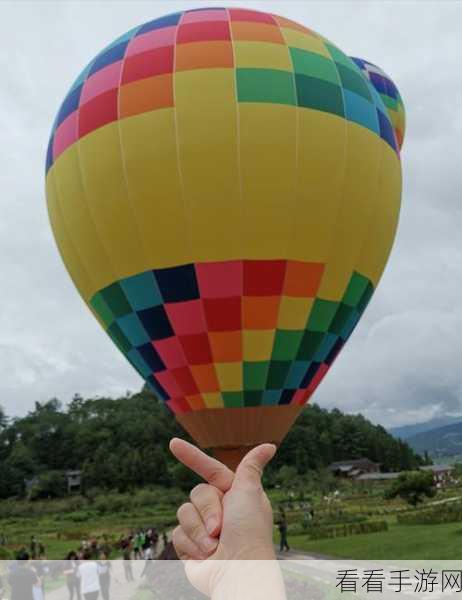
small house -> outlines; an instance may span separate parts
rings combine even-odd
[[[367,458],[361,458],[352,460],[342,461],[335,462],[328,466],[328,470],[337,476],[346,478],[355,479],[364,474],[371,473],[380,473],[380,464],[372,461]]]
[[[81,477],[82,473],[81,470],[66,470],[67,488],[69,493],[79,492],[81,488]]]
[[[454,465],[446,465],[435,465],[421,466],[420,470],[433,472],[433,482],[436,487],[443,487],[448,484],[453,482],[453,475]]]

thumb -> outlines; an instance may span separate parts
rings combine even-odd
[[[273,444],[263,444],[254,448],[247,453],[237,468],[232,486],[233,489],[237,489],[252,490],[261,488],[261,479],[264,467],[268,464],[273,457],[276,451],[276,446]]]

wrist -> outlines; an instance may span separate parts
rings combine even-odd
[[[255,550],[254,554],[258,552],[264,558],[256,559],[252,557],[221,561],[220,568],[211,582],[210,593],[212,600],[249,600],[286,600],[283,580],[279,564],[276,560],[274,550],[266,548]]]
[[[237,551],[235,556],[233,556],[233,560],[253,560],[257,561],[264,560],[276,560],[276,555],[275,550],[273,544],[269,544],[267,545],[252,545],[244,546],[241,550]]]

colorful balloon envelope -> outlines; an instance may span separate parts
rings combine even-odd
[[[380,69],[361,59],[352,59],[318,33],[285,18],[252,10],[213,8],[177,12],[136,27],[110,44],[91,61],[71,87],[54,122],[47,155],[46,181],[49,216],[60,253],[81,296],[122,353],[200,446],[210,448],[232,466],[247,448],[261,442],[280,442],[333,363],[359,321],[379,281],[391,249],[398,220],[401,190],[400,148],[404,134],[404,110],[397,88]]]

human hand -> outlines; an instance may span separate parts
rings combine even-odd
[[[174,531],[172,538],[178,556],[185,561],[186,573],[191,582],[202,592],[211,595],[218,589],[225,589],[231,582],[234,586],[237,578],[244,583],[242,563],[233,568],[233,561],[276,561],[272,537],[273,525],[271,504],[262,487],[261,478],[264,468],[274,455],[276,448],[271,444],[263,444],[251,450],[243,459],[234,473],[221,463],[185,441],[175,438],[170,442],[170,449],[177,459],[208,482],[199,484],[190,493],[190,502],[182,505],[177,512],[179,524]],[[267,563],[264,576],[267,582],[276,581],[272,589],[281,588],[280,573]],[[249,573],[254,579],[257,562],[253,562]]]
[[[240,463],[235,473],[217,460],[210,457],[188,442],[175,438],[170,442],[170,449],[177,459],[208,482],[197,485],[190,493],[190,502],[182,505],[177,512],[179,526],[173,531],[173,542],[180,558],[202,560],[212,557],[217,560],[244,559],[275,559],[272,538],[272,508],[267,496],[262,487],[261,478],[264,468],[274,455],[276,448],[271,444],[263,444],[251,450]]]

